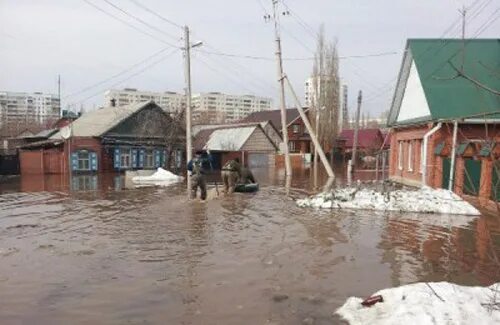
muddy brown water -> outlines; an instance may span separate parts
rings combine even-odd
[[[183,184],[162,188],[125,189],[123,177],[114,175],[80,176],[69,181],[62,177],[30,177],[0,182],[0,324],[336,324],[341,321],[332,314],[350,296],[367,296],[380,289],[420,281],[449,281],[469,285],[487,285],[500,281],[500,221],[494,216],[473,217],[386,213],[363,211],[319,211],[297,208],[293,199],[314,188],[309,170],[296,171],[291,186],[290,196],[286,196],[282,171],[256,170],[262,189],[255,194],[240,194],[207,202],[187,202]]]

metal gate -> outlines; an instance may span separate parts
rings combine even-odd
[[[492,176],[492,180],[491,197],[493,201],[497,201],[500,202],[500,161],[496,161],[493,165]]]
[[[469,159],[465,159],[464,178],[464,183],[463,190],[464,194],[476,196],[479,194],[480,183],[481,173],[481,161],[477,160]]]
[[[442,188],[447,189],[448,189],[449,185],[450,178],[451,158],[443,158],[442,163]]]

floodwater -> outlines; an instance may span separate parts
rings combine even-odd
[[[298,208],[293,201],[315,188],[309,170],[296,171],[287,196],[282,171],[256,170],[256,175],[262,186],[257,194],[240,194],[207,202],[187,202],[184,185],[161,188],[125,189],[123,177],[114,175],[82,176],[69,180],[58,176],[14,179],[0,183],[0,324],[337,324],[341,321],[332,314],[350,296],[367,296],[379,289],[420,281],[449,281],[469,285],[487,285],[500,281],[500,219],[493,216],[473,217],[386,213],[363,211],[318,211]]]

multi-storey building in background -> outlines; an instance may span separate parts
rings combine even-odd
[[[124,106],[136,103],[152,100],[167,112],[172,113],[180,112],[186,105],[185,95],[174,92],[162,92],[142,91],[132,88],[126,88],[122,90],[113,89],[107,90],[104,95],[105,105],[107,107],[113,98],[116,106]]]
[[[204,93],[194,94],[192,99],[193,107],[193,121],[196,123],[221,123],[238,121],[246,117],[250,114],[254,112],[262,111],[271,109],[272,103],[272,98],[261,97],[250,95],[232,95],[216,92],[210,92],[208,93]]]
[[[58,96],[53,94],[46,94],[39,92],[30,93],[18,92],[0,91],[0,126],[19,124],[27,124],[31,123],[44,124],[55,120],[60,117],[60,101]]]

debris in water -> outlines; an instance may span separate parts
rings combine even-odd
[[[377,296],[372,296],[368,298],[361,302],[361,305],[365,307],[369,307],[379,302],[383,302],[384,301],[382,296],[380,295],[375,295]]]
[[[430,283],[417,283],[394,288],[384,289],[374,293],[384,297],[384,303],[376,304],[370,308],[366,308],[361,305],[362,299],[355,297],[349,297],[342,307],[336,310],[336,314],[342,317],[352,325],[363,324],[472,324],[500,324],[500,310],[493,310],[484,305],[491,300],[492,293],[499,284],[495,284],[489,287],[468,287],[446,282]],[[433,291],[439,292],[440,299]]]
[[[435,189],[428,187],[423,187],[417,190],[404,189],[389,191],[384,193],[371,189],[361,189],[349,187],[318,194],[309,198],[297,200],[298,207],[307,207],[333,209],[360,209],[386,211],[415,212],[432,213],[474,215],[480,215],[479,211],[469,203],[465,201],[453,192],[443,189]]]

